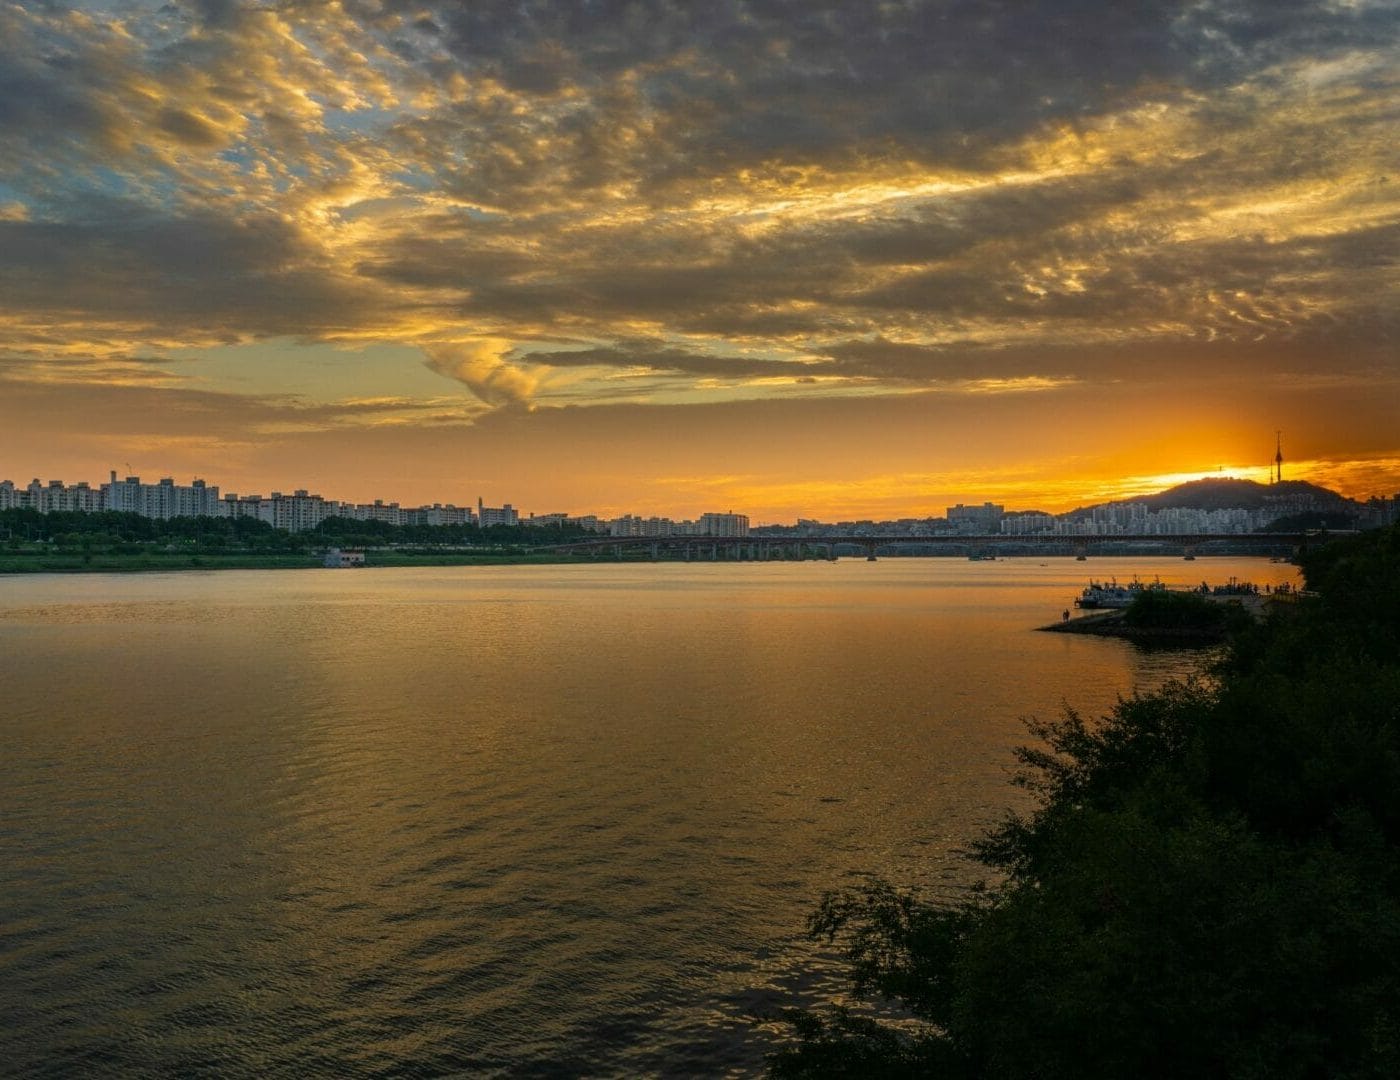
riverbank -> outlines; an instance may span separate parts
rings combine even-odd
[[[137,554],[83,553],[0,554],[0,575],[39,573],[106,573],[228,570],[311,569],[323,568],[323,556],[318,553],[256,554],[208,554],[142,552]],[[385,551],[367,553],[365,567],[546,565],[615,560],[548,553],[521,552],[513,553],[443,553],[419,554]]]
[[[1153,627],[1133,626],[1126,621],[1126,610],[1111,610],[1059,621],[1035,629],[1046,632],[1118,638],[1146,645],[1173,645],[1183,647],[1199,647],[1219,644],[1226,640],[1227,631],[1223,625],[1212,627]]]
[[[1241,624],[1261,619],[1274,597],[1260,594],[1213,596],[1179,592],[1175,593],[1151,593],[1142,598],[1148,610],[1134,612],[1134,607],[1097,612],[1059,621],[1036,628],[1041,631],[1118,638],[1145,645],[1197,647],[1223,643]],[[1278,598],[1293,597],[1293,593],[1280,593]]]

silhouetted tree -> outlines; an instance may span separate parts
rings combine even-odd
[[[1034,812],[1013,816],[975,845],[977,858],[999,877],[962,906],[930,904],[885,884],[825,899],[811,923],[812,933],[843,942],[857,993],[898,1005],[903,1023],[844,1012],[792,1014],[796,1040],[769,1058],[772,1076],[1121,1077],[1386,1077],[1400,1075],[1400,530],[1391,529],[1313,549],[1303,568],[1316,593],[1239,636],[1209,682],[1177,684],[1123,702],[1099,723],[1074,715],[1031,727],[1040,742],[1019,751],[1023,783],[1038,795]]]

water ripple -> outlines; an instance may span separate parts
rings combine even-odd
[[[955,851],[1019,796],[1007,785],[1009,748],[1024,737],[1019,717],[1070,702],[1093,713],[1136,684],[1181,673],[1170,658],[1028,632],[1077,590],[1082,568],[1004,565],[1005,585],[964,589],[950,560],[889,560],[876,564],[407,570],[345,575],[294,572],[11,581],[0,598],[8,672],[0,744],[6,779],[0,841],[0,1062],[17,1077],[334,1077],[751,1075],[769,1043],[753,1019],[780,1004],[841,998],[836,960],[797,936],[820,892],[874,872],[946,892],[969,880]],[[1244,565],[1219,572],[1264,579]]]

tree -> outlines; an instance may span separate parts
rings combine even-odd
[[[891,1002],[912,1025],[842,1013],[794,1015],[796,1040],[769,1059],[772,1076],[924,1075],[957,1077],[1400,1076],[1400,531],[1393,529],[1317,548],[1303,566],[1315,595],[1240,634],[1209,682],[1178,684],[1125,701],[1098,723],[1070,713],[1058,722],[1032,725],[1039,742],[1018,751],[1023,783],[1037,794],[1035,810],[1011,817],[975,845],[976,857],[998,878],[962,906],[933,905],[885,884],[826,899],[810,924],[813,933],[843,942],[857,993]]]

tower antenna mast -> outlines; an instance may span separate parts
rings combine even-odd
[[[1282,470],[1283,456],[1281,450],[1281,430],[1276,429],[1276,455],[1274,460],[1275,470],[1275,483],[1281,483],[1282,479]]]

